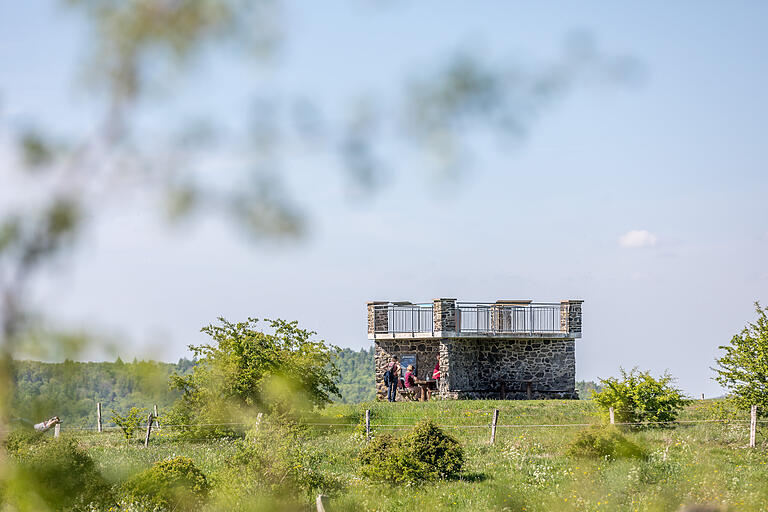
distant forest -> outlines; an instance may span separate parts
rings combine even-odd
[[[14,372],[16,387],[12,403],[13,421],[21,423],[36,423],[57,414],[69,427],[93,427],[95,423],[95,403],[101,401],[104,426],[110,424],[111,410],[123,413],[132,406],[143,407],[149,411],[156,403],[161,412],[168,409],[178,397],[178,392],[169,388],[168,377],[175,372],[185,375],[193,366],[195,362],[184,358],[175,363],[143,361],[124,362],[118,358],[116,362],[77,362],[68,360],[62,363],[47,363],[32,361],[16,361]],[[339,383],[341,394],[340,402],[355,403],[373,400],[375,396],[373,351],[373,347],[358,351],[343,349],[338,356],[337,365],[341,373]],[[599,385],[590,381],[578,381],[576,386],[582,399],[589,399],[592,391],[601,389]]]

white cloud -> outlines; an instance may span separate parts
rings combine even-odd
[[[628,248],[638,248],[655,246],[658,240],[654,234],[646,230],[631,230],[619,237],[618,243],[621,247]]]

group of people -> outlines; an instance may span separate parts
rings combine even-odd
[[[384,383],[388,391],[387,399],[391,402],[396,401],[398,387],[412,392],[417,385],[416,380],[414,365],[408,365],[404,375],[402,375],[402,370],[399,364],[397,356],[392,356],[390,361],[384,374]],[[440,380],[439,360],[435,366],[431,377],[436,381]]]

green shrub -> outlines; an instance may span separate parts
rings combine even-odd
[[[652,424],[675,421],[683,407],[690,402],[679,389],[675,388],[672,384],[674,380],[670,374],[665,373],[657,379],[651,376],[649,371],[643,372],[634,367],[629,373],[620,368],[621,378],[611,377],[600,380],[604,390],[593,394],[592,399],[607,413],[610,407],[614,407],[615,421],[622,423],[639,423],[648,422]]]
[[[270,493],[294,497],[310,497],[319,492],[327,492],[338,487],[338,482],[328,478],[317,469],[322,463],[322,458],[318,453],[309,449],[306,441],[307,429],[299,424],[278,420],[268,417],[263,420],[258,427],[249,431],[244,441],[240,442],[237,453],[229,459],[229,465],[239,472],[250,472]]]
[[[425,421],[418,425],[404,437],[400,439],[387,435],[377,436],[361,451],[360,458],[362,475],[370,479],[394,483],[409,483],[414,484],[426,481],[454,477],[460,474],[464,460],[464,454],[461,445],[452,437],[446,434],[431,421]]]
[[[6,438],[4,442],[5,449],[9,455],[16,457],[23,457],[24,453],[32,449],[32,447],[45,440],[44,433],[31,430],[18,430],[10,433]]]
[[[130,441],[132,439],[135,432],[143,420],[146,409],[142,408],[131,407],[125,415],[120,414],[114,410],[112,410],[111,420],[121,429],[125,437],[126,441]]]
[[[395,482],[400,481],[399,475],[403,472],[402,464],[403,452],[400,440],[388,434],[385,434],[375,437],[363,448],[360,454],[359,459],[361,463],[361,471],[362,475],[373,480]]]
[[[9,440],[9,446],[13,446],[13,460],[16,471],[12,473],[12,479],[6,483],[5,499],[17,509],[37,509],[44,507],[54,510],[89,510],[94,506],[109,506],[113,501],[110,486],[98,471],[92,458],[72,441],[63,439],[35,440],[35,436],[15,436],[14,440]]]
[[[431,478],[448,478],[457,476],[461,471],[464,460],[463,450],[457,440],[446,434],[430,420],[417,425],[409,435],[404,438],[406,449],[413,459],[422,463]]]
[[[196,467],[193,461],[187,457],[176,457],[167,460],[156,462],[153,466],[134,477],[123,486],[124,492],[130,500],[143,501],[148,501],[156,507],[189,510],[197,508],[208,495],[210,487],[206,477],[202,471]]]
[[[568,455],[576,456],[615,459],[624,458],[643,458],[645,454],[644,450],[621,434],[615,427],[609,426],[593,426],[579,432],[568,448]]]

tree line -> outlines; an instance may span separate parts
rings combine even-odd
[[[195,363],[192,359],[183,358],[174,363],[140,360],[125,362],[119,358],[113,362],[80,362],[69,360],[57,363],[22,360],[14,361],[14,374],[15,390],[11,407],[13,421],[24,424],[30,422],[35,423],[54,414],[63,418],[68,426],[90,427],[94,425],[95,412],[94,403],[101,402],[106,425],[112,411],[125,412],[135,406],[151,408],[156,403],[161,410],[167,410],[180,396],[179,390],[169,388],[168,382],[172,374],[187,375]],[[375,400],[374,363],[374,348],[370,347],[357,350],[346,348],[339,351],[335,358],[335,364],[339,371],[337,384],[341,397],[335,397],[335,401],[346,403],[358,403]],[[577,381],[576,387],[582,399],[589,399],[593,390],[600,391],[601,386],[591,381]]]

